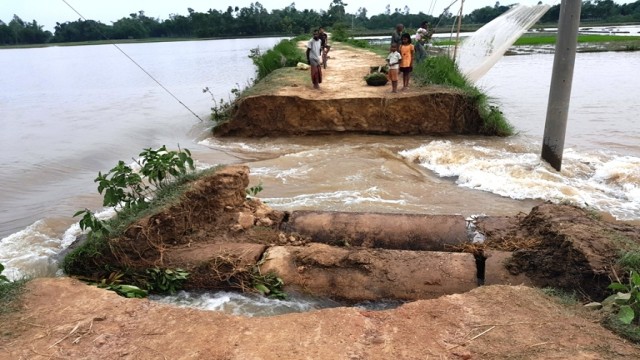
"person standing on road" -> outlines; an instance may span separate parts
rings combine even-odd
[[[395,44],[391,44],[390,48],[390,52],[386,59],[389,66],[389,71],[388,76],[392,83],[392,93],[396,93],[397,91],[398,78],[399,66],[401,59],[401,54],[397,51],[397,47]]]
[[[404,30],[404,25],[402,24],[398,24],[397,23],[396,28],[392,34],[391,43],[392,44],[396,44],[396,45],[399,50],[401,43],[402,45],[401,38],[402,34]]]
[[[330,47],[328,44],[328,35],[325,31],[323,27],[319,27],[319,34],[321,42],[322,60],[323,66],[326,70],[327,66],[328,52],[330,51]]]
[[[413,44],[411,44],[411,38],[409,34],[405,33],[401,36],[402,43],[399,49],[401,55],[400,66],[399,70],[403,75],[403,84],[402,91],[406,90],[409,86],[409,82],[412,70],[413,60],[415,56],[415,49]]]
[[[322,81],[321,60],[321,51],[322,45],[319,32],[318,30],[314,30],[313,34],[313,38],[308,41],[306,53],[307,61],[310,66],[311,78],[313,85],[313,89],[320,89],[319,85]]]

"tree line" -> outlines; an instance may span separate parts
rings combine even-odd
[[[391,5],[387,5],[384,12],[378,15],[368,16],[367,8],[361,7],[353,14],[346,13],[345,8],[347,4],[340,0],[332,0],[327,10],[297,10],[294,3],[281,9],[267,11],[258,1],[242,8],[229,6],[223,11],[212,9],[206,12],[196,12],[189,7],[187,16],[171,14],[168,19],[162,20],[146,16],[143,10],[113,22],[110,26],[99,21],[81,19],[56,24],[54,32],[43,30],[43,26],[36,21],[26,22],[16,15],[7,24],[0,19],[0,45],[40,44],[74,42],[111,39],[184,38],[241,37],[253,36],[309,34],[314,27],[323,26],[329,30],[335,26],[364,32],[373,30],[392,29],[400,22],[410,29],[417,28],[420,23],[426,21],[441,28],[449,28],[456,20],[456,16],[448,9],[436,16],[424,14],[423,12],[411,13],[411,9],[407,6],[392,9]],[[640,0],[631,3],[619,5],[610,0],[587,0],[582,3],[581,21],[585,22],[596,21],[605,23],[640,22]],[[489,6],[477,9],[463,17],[462,23],[481,25],[489,22],[508,10],[511,6],[504,6],[497,1],[493,7]],[[554,6],[541,18],[540,23],[547,24],[556,24],[559,17],[560,4]]]

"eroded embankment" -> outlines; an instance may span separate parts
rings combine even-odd
[[[605,221],[582,209],[566,205],[543,204],[524,217],[483,218],[476,225],[487,236],[483,244],[471,244],[466,240],[467,226],[460,216],[442,216],[365,213],[305,212],[285,212],[273,210],[256,199],[246,199],[245,189],[249,183],[249,169],[244,166],[233,166],[208,175],[193,183],[179,201],[135,222],[119,237],[110,239],[99,256],[77,256],[70,268],[72,274],[96,279],[105,278],[115,269],[144,272],[148,267],[183,268],[191,273],[185,287],[193,289],[224,289],[251,290],[255,276],[273,271],[285,281],[287,288],[329,297],[355,301],[393,298],[407,300],[434,298],[446,294],[465,292],[484,282],[491,284],[531,284],[573,290],[596,297],[604,293],[620,250],[640,243],[640,229],[627,224]]]
[[[237,103],[228,122],[221,124],[214,129],[214,136],[263,136],[310,135],[352,132],[368,134],[412,135],[425,134],[435,135],[456,134],[477,134],[480,130],[482,122],[477,108],[470,97],[456,91],[445,89],[426,93],[413,92],[396,96],[379,96],[318,99],[298,96],[259,95],[242,98]]]

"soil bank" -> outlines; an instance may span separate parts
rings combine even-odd
[[[472,99],[457,89],[441,86],[420,87],[411,85],[404,91],[392,94],[390,81],[386,86],[368,86],[364,79],[372,67],[385,65],[384,59],[371,51],[333,43],[327,69],[323,71],[323,80],[319,90],[313,89],[308,70],[297,70],[290,68],[276,70],[251,89],[236,102],[230,120],[216,127],[213,134],[217,136],[240,136],[244,137],[261,136],[311,135],[348,133],[406,135],[426,134],[433,135],[462,134],[477,134],[483,122]]]

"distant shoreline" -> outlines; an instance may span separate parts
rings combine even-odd
[[[93,45],[126,44],[148,43],[165,42],[196,41],[216,40],[237,39],[268,38],[290,38],[294,36],[290,35],[275,35],[240,36],[234,37],[229,36],[200,38],[157,38],[135,39],[124,39],[102,40],[75,42],[47,43],[39,44],[5,45],[0,45],[0,50],[5,49],[37,48],[60,46],[76,46]]]

